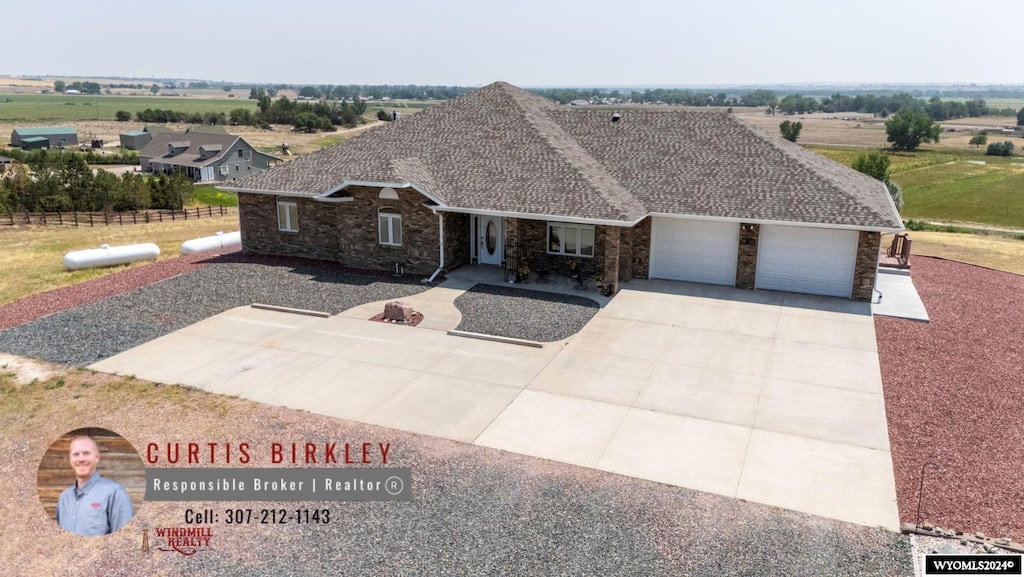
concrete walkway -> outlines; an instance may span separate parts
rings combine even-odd
[[[871,306],[844,300],[665,281],[627,282],[577,336],[536,348],[450,336],[443,331],[458,325],[459,313],[451,303],[463,291],[495,274],[492,269],[469,268],[456,271],[443,285],[404,300],[426,317],[417,329],[366,321],[383,307],[368,304],[326,319],[241,307],[216,316],[91,366],[96,370],[197,387],[214,392],[531,455],[867,525],[898,529],[898,514]],[[594,296],[557,283],[524,287]]]
[[[874,293],[875,297],[871,305],[872,314],[928,322],[929,318],[925,307],[913,283],[909,270],[903,270],[879,267],[878,272],[876,286]]]

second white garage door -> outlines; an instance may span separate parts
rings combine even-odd
[[[709,221],[676,219],[653,217],[652,222],[650,277],[666,279],[727,285],[731,286],[735,284],[738,247],[738,224]]]
[[[761,288],[850,298],[852,290],[858,235],[856,231],[814,228],[764,225],[761,229],[756,274],[756,287]]]

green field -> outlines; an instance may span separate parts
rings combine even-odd
[[[220,191],[211,186],[198,186],[194,188],[193,197],[193,205],[205,206],[209,205],[218,206],[234,207],[238,206],[238,200],[237,195],[231,193]]]
[[[235,108],[244,108],[256,113],[257,107],[256,101],[247,99],[208,99],[184,97],[83,95],[70,96],[57,94],[41,95],[0,95],[0,122],[62,122],[95,120],[114,121],[117,110],[124,110],[133,114],[148,108],[170,110],[192,113],[221,112],[228,114]]]
[[[1024,229],[1024,160],[1018,157],[1009,158],[988,156],[979,151],[942,149],[936,150],[925,149],[909,153],[891,154],[891,179],[902,186],[904,205],[901,215],[906,219],[969,223]],[[863,150],[833,147],[810,146],[809,149],[849,166]],[[971,164],[984,161],[984,165]]]
[[[967,163],[966,159],[946,164],[916,169],[894,174],[892,178],[903,187],[905,203],[902,213],[905,218],[915,218],[983,224],[1024,229],[1024,162],[1008,158],[986,157],[984,166]]]
[[[1022,107],[1024,107],[1024,99],[1016,98],[984,98],[985,102],[989,108],[997,109],[1006,108],[1013,108],[1014,110],[1018,110]],[[942,98],[946,100],[966,102],[970,98]]]

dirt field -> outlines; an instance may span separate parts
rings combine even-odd
[[[778,134],[778,125],[785,120],[801,121],[803,129],[798,140],[800,144],[815,144],[858,147],[887,147],[885,127],[885,120],[862,113],[817,113],[791,116],[775,115],[765,115],[763,109],[734,108],[735,115],[772,134]],[[1020,137],[999,135],[999,130],[1016,126],[1016,119],[1012,117],[981,117],[958,119],[942,122],[944,130],[938,144],[927,143],[926,148],[971,149],[969,141],[977,133],[983,130],[988,132],[988,142],[1009,140],[1020,148],[1024,143]]]
[[[1024,274],[1024,241],[994,236],[918,231],[908,231],[908,238],[912,239],[911,252],[911,266],[914,255],[931,256],[960,261],[999,270],[1020,274]],[[887,234],[883,240],[883,246],[887,246],[891,241],[891,236]]]
[[[799,121],[804,125],[798,140],[799,144],[821,144],[879,148],[887,146],[884,121],[869,114],[855,113],[818,113],[788,116],[780,115],[765,115],[763,109],[734,108],[734,115],[772,134],[779,134],[778,125],[785,120]]]

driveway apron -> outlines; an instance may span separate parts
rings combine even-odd
[[[383,308],[376,302],[325,319],[241,306],[92,365],[93,369],[210,391],[559,461],[866,525],[898,530],[899,522],[874,326],[869,305],[838,299],[676,282],[635,280],[625,285],[576,336],[536,348],[448,335],[462,317],[451,301],[478,280],[455,279],[407,300],[424,315],[424,323],[415,328],[367,321]]]

